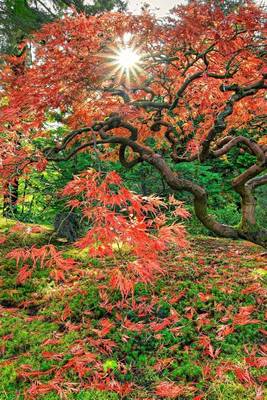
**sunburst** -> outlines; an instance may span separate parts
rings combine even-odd
[[[107,55],[108,63],[110,70],[109,76],[114,78],[118,82],[123,81],[129,85],[132,82],[137,82],[142,72],[142,53],[140,49],[133,42],[131,34],[126,33],[122,39],[118,41],[114,47],[110,49],[110,53]]]
[[[127,72],[128,71],[134,69],[136,69],[140,62],[140,56],[134,48],[129,47],[125,47],[120,49],[119,48],[117,56],[115,58],[114,62],[118,64],[120,68]]]

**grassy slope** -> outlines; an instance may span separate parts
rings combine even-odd
[[[168,391],[161,393],[155,389],[160,382],[172,382],[182,388],[181,394],[170,398],[185,399],[201,398],[211,400],[248,400],[264,398],[262,389],[263,369],[251,366],[246,358],[262,357],[265,350],[264,343],[264,287],[266,260],[259,255],[260,249],[245,243],[202,237],[195,238],[185,253],[164,255],[163,262],[168,264],[169,275],[159,279],[153,287],[138,286],[135,295],[135,303],[121,306],[119,293],[109,293],[109,302],[96,288],[96,279],[104,285],[107,263],[89,259],[70,248],[66,248],[66,252],[81,260],[83,264],[81,277],[73,276],[65,283],[56,283],[51,280],[48,271],[37,269],[31,278],[23,285],[16,285],[17,268],[14,261],[5,259],[5,254],[13,248],[47,243],[52,233],[45,229],[37,234],[14,232],[5,244],[0,245],[0,317],[0,400],[27,399],[30,392],[33,398],[51,400],[60,399],[56,391],[46,389],[51,381],[58,384],[53,387],[65,394],[72,390],[75,394],[67,394],[68,399],[87,400],[118,399],[120,395],[110,392],[101,392],[89,389],[90,371],[80,371],[69,362],[77,355],[81,360],[86,351],[96,354],[99,374],[104,380],[109,377],[119,384],[113,387],[115,391],[127,392],[127,383],[134,383],[131,393],[125,395],[124,399],[153,399],[168,398]],[[0,231],[5,232],[13,224],[0,219]],[[108,319],[111,325],[105,334],[101,321]],[[229,325],[233,330],[224,336]],[[54,380],[60,370],[60,381]],[[251,310],[251,315],[245,316],[247,310]]]

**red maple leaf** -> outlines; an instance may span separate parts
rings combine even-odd
[[[174,399],[184,394],[185,392],[185,387],[181,385],[177,384],[173,382],[164,382],[166,381],[159,383],[156,387],[155,394],[163,398],[169,398]]]

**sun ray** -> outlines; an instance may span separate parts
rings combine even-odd
[[[139,54],[133,48],[129,47],[125,47],[125,48],[120,49],[118,55],[115,60],[125,71],[128,71],[136,65],[138,65],[140,58]]]
[[[110,51],[104,55],[101,56],[105,57],[107,61],[106,64],[109,71],[107,75],[108,79],[113,79],[119,83],[123,81],[129,85],[133,82],[139,81],[139,77],[140,77],[143,71],[142,64],[142,54],[139,48],[132,43],[131,42],[131,33],[127,33],[118,41],[117,46],[109,49]]]

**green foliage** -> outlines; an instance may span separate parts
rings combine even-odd
[[[112,359],[110,359],[106,360],[103,364],[103,368],[104,372],[107,372],[111,370],[113,371],[117,369],[118,368],[118,364],[116,360]]]
[[[32,31],[39,29],[42,24],[50,21],[52,16],[50,15],[44,10],[33,7],[30,7],[29,2],[25,0],[4,0],[1,5],[0,26],[0,32],[2,52],[17,53],[17,44],[27,35]]]
[[[75,395],[75,400],[119,400],[119,398],[117,394],[115,393],[103,391],[93,390],[89,391],[81,391],[76,397]]]
[[[112,10],[115,7],[120,10],[125,9],[127,4],[124,0],[96,0],[88,4],[88,2],[84,0],[50,0],[49,2],[36,0],[1,0],[0,27],[0,52],[6,52],[14,54],[17,54],[17,47],[18,43],[34,31],[40,29],[42,25],[61,17],[66,8],[72,6],[79,12],[83,12],[89,15],[96,14],[100,12]]]
[[[9,365],[8,365],[1,367],[0,372],[0,394],[1,396],[1,392],[7,392],[7,393],[12,390],[14,390],[17,378],[17,373],[15,368],[13,364]]]
[[[44,223],[53,223],[56,214],[63,211],[65,207],[65,200],[57,194],[73,177],[90,166],[96,169],[100,169],[104,172],[115,171],[122,176],[125,184],[129,189],[146,196],[153,194],[166,198],[173,192],[166,185],[157,171],[151,166],[145,163],[139,164],[132,169],[126,170],[117,162],[106,162],[102,165],[96,154],[79,153],[73,158],[64,162],[50,163],[46,171],[40,173],[36,171],[31,173],[26,181],[19,183],[19,196],[20,200],[17,210],[16,217],[22,221]],[[240,198],[237,193],[233,191],[231,182],[234,177],[245,171],[252,162],[254,158],[249,154],[241,152],[237,149],[232,149],[229,154],[216,161],[211,160],[204,164],[197,162],[176,164],[172,163],[172,168],[182,173],[184,177],[207,189],[209,197],[209,211],[219,222],[235,226],[240,223]],[[212,235],[195,216],[191,196],[185,192],[173,193],[177,199],[184,201],[192,216],[187,220],[183,222],[189,232],[194,235]],[[47,126],[51,133],[51,139],[49,143],[43,138],[35,140],[34,144],[37,148],[51,146],[54,140],[65,134],[67,127],[61,124],[62,114],[47,114]],[[267,223],[267,214],[266,191],[262,186],[256,192],[258,202],[257,209],[257,218],[264,227]],[[242,131],[242,135],[247,135],[246,131]],[[166,211],[169,217],[171,213]]]
[[[92,161],[90,157],[86,154],[79,154],[74,158],[64,163],[55,164],[51,164],[46,170],[41,173],[36,171],[32,172],[28,180],[20,183],[19,190],[19,196],[22,200],[18,207],[17,218],[22,221],[44,223],[53,223],[55,215],[64,209],[66,200],[57,194],[71,179],[73,175],[77,174],[86,168]]]
[[[252,389],[245,388],[245,387],[240,384],[231,382],[224,383],[218,382],[216,382],[212,384],[211,389],[209,392],[209,399],[212,400],[253,400],[255,395],[255,394]]]
[[[202,374],[202,368],[197,365],[190,362],[186,362],[181,364],[180,365],[180,366],[176,368],[172,371],[171,375],[174,380],[184,378],[190,380],[197,380],[201,378]]]
[[[12,340],[7,341],[5,348],[5,356],[10,357],[25,352],[30,348],[37,353],[41,343],[47,338],[47,336],[58,328],[57,324],[52,324],[48,322],[32,321],[25,326],[24,327],[25,323],[22,318],[16,318],[18,317],[11,318],[5,317],[1,320],[2,324],[0,330],[0,336],[4,336],[9,334],[11,329],[13,335]]]
[[[83,390],[75,394],[71,395],[71,393],[68,397],[68,400],[119,400],[118,394],[111,392],[96,390]],[[60,400],[60,397],[54,393],[48,393],[48,394],[41,396],[40,400]]]

